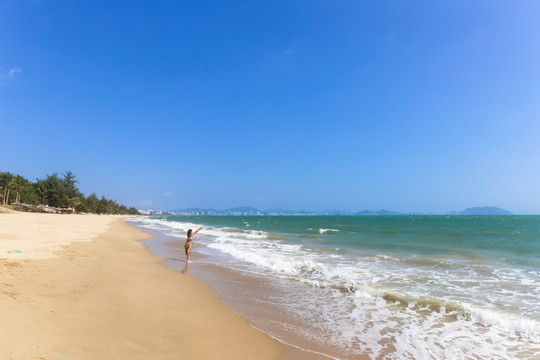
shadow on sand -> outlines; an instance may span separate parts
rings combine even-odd
[[[188,273],[189,265],[190,263],[185,260],[174,258],[167,258],[167,260],[178,261],[178,262],[182,262],[186,264],[184,270],[182,272],[183,274],[187,274]]]

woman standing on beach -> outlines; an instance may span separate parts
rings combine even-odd
[[[194,233],[192,230],[193,229],[189,229],[187,233],[187,238],[184,248],[185,246],[185,250],[187,258],[187,263],[189,263],[191,251],[192,243],[193,236],[203,228],[201,225]]]

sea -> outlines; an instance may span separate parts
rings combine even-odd
[[[246,318],[252,326],[283,342],[323,358],[338,359],[481,359],[540,359],[540,216],[214,216],[137,217],[131,220],[136,226],[162,236],[161,245],[148,247],[166,259],[165,263],[180,270],[185,267],[183,249],[187,230],[205,227],[193,239],[194,260],[189,271],[207,283],[226,305]]]

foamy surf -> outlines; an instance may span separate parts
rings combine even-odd
[[[319,229],[319,233],[321,234],[328,233],[340,232],[339,231],[338,229],[321,229],[323,228]]]
[[[440,232],[441,224],[429,225],[430,219],[415,219],[413,226],[403,220],[379,224],[383,219],[368,219],[357,224],[351,218],[347,224],[329,223],[343,218],[273,218],[265,224],[265,217],[250,222],[232,218],[180,218],[175,221],[144,218],[140,220],[144,226],[158,228],[171,235],[184,237],[188,228],[195,228],[203,221],[206,229],[199,238],[200,249],[213,263],[264,278],[279,297],[266,293],[257,294],[257,302],[268,304],[279,314],[287,314],[281,326],[273,321],[250,318],[252,324],[278,338],[300,337],[314,344],[314,351],[327,350],[335,357],[345,359],[368,353],[372,358],[399,359],[450,359],[461,358],[528,359],[540,356],[539,322],[540,272],[534,259],[523,259],[505,250],[498,257],[474,248],[463,251],[467,243],[461,242],[455,251],[444,238],[434,243],[428,236]],[[466,229],[460,234],[449,233],[448,238],[476,233],[486,225],[479,228]],[[421,241],[413,237],[403,240],[403,233],[429,238]],[[428,222],[427,226],[417,229],[419,220]],[[523,265],[515,266],[506,257]],[[445,246],[444,251],[437,250],[437,246]],[[227,289],[223,289],[222,296],[226,298]]]

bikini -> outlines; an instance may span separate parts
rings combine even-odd
[[[185,247],[186,254],[189,251],[187,250],[191,250],[192,243],[192,239],[190,238],[188,238],[184,247]]]

